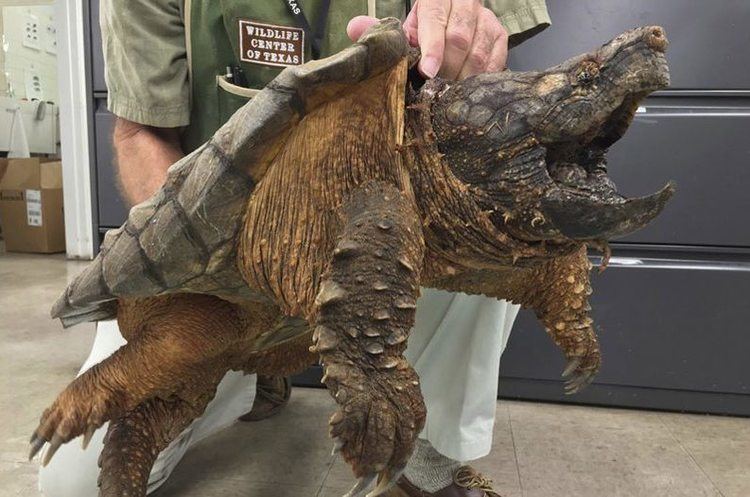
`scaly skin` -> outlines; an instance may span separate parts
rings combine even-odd
[[[120,496],[145,494],[151,469],[160,452],[197,418],[201,415],[213,396],[220,377],[215,369],[213,378],[207,376],[203,395],[197,398],[193,405],[179,398],[167,400],[156,398],[150,399],[111,423],[105,437],[105,446],[99,458],[100,474],[98,481],[101,495],[113,495]],[[201,389],[195,386],[196,391]]]
[[[389,480],[395,480],[408,461],[414,441],[424,424],[425,410],[416,373],[403,356],[408,335],[413,325],[419,288],[419,273],[424,251],[420,227],[415,216],[415,207],[395,188],[380,181],[364,185],[343,207],[344,223],[329,270],[324,274],[316,302],[319,308],[313,339],[314,351],[318,353],[325,368],[324,382],[341,408],[331,418],[331,433],[346,460],[367,485],[379,472],[385,472]]]
[[[113,420],[102,458],[102,497],[143,496],[153,458],[207,405],[221,377],[229,370],[285,375],[305,368],[317,358],[325,367],[324,382],[338,405],[329,427],[337,446],[360,480],[349,495],[361,495],[369,483],[380,476],[374,496],[383,494],[399,478],[425,420],[425,408],[415,371],[403,358],[420,286],[506,299],[533,309],[569,362],[567,392],[572,394],[591,382],[602,361],[587,300],[591,292],[586,247],[638,229],[656,216],[672,193],[669,188],[654,196],[628,200],[618,195],[606,174],[605,149],[623,134],[640,98],[668,81],[663,54],[667,42],[661,28],[643,28],[627,33],[585,57],[579,57],[543,73],[481,75],[458,84],[434,79],[417,94],[406,89],[407,58],[384,72],[342,89],[334,86],[304,105],[305,115],[286,129],[283,144],[250,196],[236,244],[221,243],[225,254],[237,254],[237,275],[226,265],[232,286],[240,274],[247,285],[237,298],[190,294],[119,300],[118,319],[127,345],[71,383],[44,414],[32,440],[32,455],[50,440],[44,463],[61,444]],[[222,135],[203,151],[228,171],[236,166],[222,147],[231,135]],[[79,303],[97,298],[96,273],[86,275],[93,295],[65,295],[60,309]],[[137,287],[139,274],[131,268],[122,284]],[[170,267],[155,273],[184,278],[183,268]],[[81,306],[80,311],[97,317],[109,309]],[[183,245],[201,235],[188,224]],[[179,205],[163,191],[164,201],[153,210]],[[142,233],[119,234],[140,247]],[[389,40],[399,54],[400,37]],[[162,219],[192,219],[186,213]],[[124,251],[143,264],[140,254]]]

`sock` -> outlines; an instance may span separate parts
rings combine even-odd
[[[428,441],[417,438],[415,450],[406,467],[404,475],[412,484],[426,492],[432,493],[442,489],[453,483],[453,474],[458,468],[462,466],[462,463],[449,458],[436,451]]]

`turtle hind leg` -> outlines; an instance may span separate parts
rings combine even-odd
[[[211,379],[200,387],[194,386],[191,390],[191,400],[174,397],[167,400],[156,398],[148,400],[118,419],[111,422],[105,438],[105,444],[99,459],[100,472],[99,481],[99,497],[142,497],[146,495],[150,473],[159,453],[163,450],[187,428],[195,419],[201,415],[214,395],[224,370],[207,371],[202,380]]]
[[[41,462],[45,466],[60,446],[78,436],[90,433],[107,421],[118,418],[151,398],[168,398],[180,392],[211,365],[221,366],[223,361],[228,368],[232,359],[231,348],[241,339],[247,317],[238,307],[219,298],[201,295],[185,294],[143,300],[142,305],[119,306],[134,315],[120,317],[121,324],[137,323],[141,330],[123,330],[123,335],[134,338],[110,356],[75,379],[43,414],[31,440],[30,457],[34,456],[46,442],[51,443]]]
[[[415,440],[424,423],[425,409],[416,373],[403,356],[409,331],[413,325],[424,249],[420,222],[412,201],[393,186],[380,182],[371,182],[360,187],[342,207],[343,226],[328,270],[323,276],[316,301],[317,317],[312,349],[318,353],[325,369],[324,382],[341,408],[330,419],[330,432],[343,456],[361,480],[349,495],[360,495],[379,474],[382,482],[372,495],[381,495],[398,479],[413,450]]]

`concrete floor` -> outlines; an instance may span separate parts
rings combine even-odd
[[[499,401],[492,454],[474,465],[495,480],[496,487],[504,497],[750,497],[750,420],[745,419]],[[65,332],[47,316],[49,307],[67,282],[86,263],[65,261],[63,257],[2,254],[0,249],[0,496],[37,496],[37,462],[26,462],[28,438],[41,412],[76,374],[93,341],[93,325],[84,325]],[[333,403],[324,390],[296,389],[289,406],[277,417],[258,424],[237,424],[201,442],[188,453],[167,484],[156,494],[160,497],[191,496],[299,496],[326,497],[341,496],[353,480],[345,464],[330,455],[331,444],[326,435],[326,421]]]

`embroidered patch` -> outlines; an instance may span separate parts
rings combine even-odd
[[[300,28],[259,23],[248,20],[239,20],[240,44],[240,61],[264,65],[283,67],[304,64],[304,30]]]

